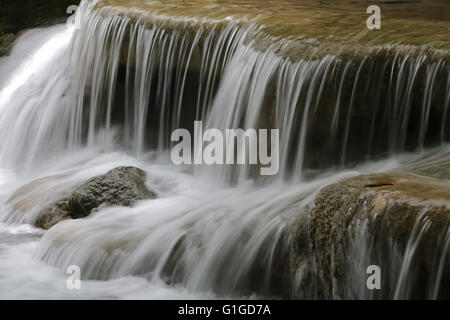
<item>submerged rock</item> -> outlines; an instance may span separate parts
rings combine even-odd
[[[121,206],[131,206],[135,201],[146,199],[151,199],[156,197],[154,193],[148,190],[145,184],[145,171],[135,167],[118,167],[100,176],[94,177],[78,187],[67,196],[57,201],[40,212],[38,218],[35,223],[36,226],[44,229],[48,229],[59,222],[68,219],[76,219],[86,217],[99,208],[116,205]]]
[[[312,257],[307,268],[314,275],[304,281],[314,282],[317,297],[325,298],[450,298],[449,246],[450,208],[450,182],[446,180],[408,174],[372,174],[351,178],[326,187],[320,191],[311,210],[307,229],[302,222],[295,232],[294,271],[305,266],[301,264],[305,255]],[[367,275],[366,268],[370,265],[378,265],[382,271],[382,285],[380,290],[370,291],[366,286]],[[308,245],[298,245],[306,242]]]

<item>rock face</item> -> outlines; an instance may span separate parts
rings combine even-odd
[[[118,205],[121,206],[130,206],[135,202],[139,200],[156,198],[155,194],[148,190],[145,184],[145,172],[139,168],[133,167],[119,167],[110,171],[103,175],[92,178],[77,188],[67,196],[41,211],[39,217],[36,221],[36,226],[44,229],[48,229],[62,220],[83,218],[91,214],[93,210],[101,207]]]
[[[304,256],[311,256],[312,261],[308,262],[309,278],[304,281],[314,282],[317,290],[316,295],[321,298],[450,298],[450,274],[449,269],[450,257],[450,182],[446,180],[407,174],[372,174],[348,179],[324,188],[318,195],[311,211],[308,226],[297,227],[295,232],[293,268],[297,271],[305,261]],[[369,291],[366,286],[367,275],[366,268],[370,265],[379,265],[382,271],[382,281],[381,290]]]

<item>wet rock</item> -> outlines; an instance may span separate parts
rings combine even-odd
[[[94,177],[78,187],[68,195],[42,210],[39,214],[35,224],[36,226],[44,229],[48,229],[59,222],[68,219],[76,219],[85,217],[101,208],[111,206],[130,206],[138,200],[151,199],[156,197],[154,193],[148,190],[145,184],[145,172],[139,168],[133,167],[118,167],[100,176]]]
[[[38,217],[35,222],[35,226],[44,229],[49,229],[56,224],[60,222],[71,218],[70,212],[70,208],[68,204],[68,200],[69,199],[65,198],[60,200],[54,204],[44,209],[40,212]]]
[[[450,248],[446,242],[449,234],[450,222],[450,184],[448,180],[401,173],[397,174],[374,174],[354,177],[326,187],[320,191],[311,210],[307,229],[304,222],[296,224],[295,231],[296,244],[292,260],[293,270],[306,269],[310,272],[307,282],[314,284],[315,295],[320,298],[372,298],[421,298],[450,297],[450,275],[449,268]],[[367,278],[366,269],[371,264],[379,265],[383,271],[383,289],[373,293],[364,286]],[[407,281],[401,277],[402,267],[407,276]],[[306,256],[312,257],[311,261],[304,262]],[[441,272],[437,279],[439,266],[441,264]]]

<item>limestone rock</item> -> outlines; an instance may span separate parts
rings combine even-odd
[[[139,168],[133,167],[119,167],[110,171],[103,175],[95,177],[82,184],[68,195],[49,206],[41,211],[36,222],[36,226],[44,229],[48,229],[59,222],[68,219],[74,219],[86,217],[99,208],[109,206],[130,206],[139,200],[156,198],[155,194],[148,190],[145,184],[145,172]]]
[[[365,286],[365,268],[372,263],[379,264],[385,274],[384,290],[377,293],[379,298],[431,298],[431,292],[436,289],[436,283],[440,284],[439,297],[450,298],[450,273],[448,268],[444,268],[440,279],[433,278],[437,273],[438,264],[442,261],[444,267],[450,259],[450,248],[444,243],[450,227],[450,185],[449,180],[399,173],[397,174],[373,174],[354,177],[326,187],[317,196],[309,217],[308,228],[296,228],[295,235],[297,242],[303,243],[308,239],[309,245],[297,246],[294,251],[294,257],[310,256],[313,260],[310,267],[319,284],[317,296],[323,298],[357,298],[353,287],[356,281],[359,289],[369,292]],[[408,283],[402,283],[400,268],[408,273]],[[365,238],[358,238],[358,232],[362,227]],[[299,265],[294,265],[293,269],[298,271]],[[357,279],[358,271],[362,279]],[[294,264],[299,259],[293,258]]]

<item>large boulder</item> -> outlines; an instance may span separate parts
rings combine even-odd
[[[146,172],[138,168],[129,166],[130,167],[119,167],[112,170],[103,175],[98,176],[91,179],[81,185],[64,197],[42,210],[39,214],[35,224],[36,226],[44,229],[48,229],[59,222],[68,219],[76,219],[85,217],[91,214],[93,211],[102,207],[113,206],[130,206],[138,200],[149,199],[155,198],[155,194],[146,188],[145,182]]]
[[[320,191],[310,212],[309,220],[306,227],[304,221],[298,222],[295,228],[295,237],[292,263],[294,271],[304,267],[309,273],[300,289],[308,290],[308,284],[313,284],[318,298],[434,298],[441,297],[450,298],[449,246],[450,208],[450,182],[446,180],[404,173],[396,174],[373,174],[354,177],[326,187]],[[382,290],[370,291],[366,286],[366,267],[374,264],[380,266],[382,273]],[[309,261],[304,256],[312,257]]]

